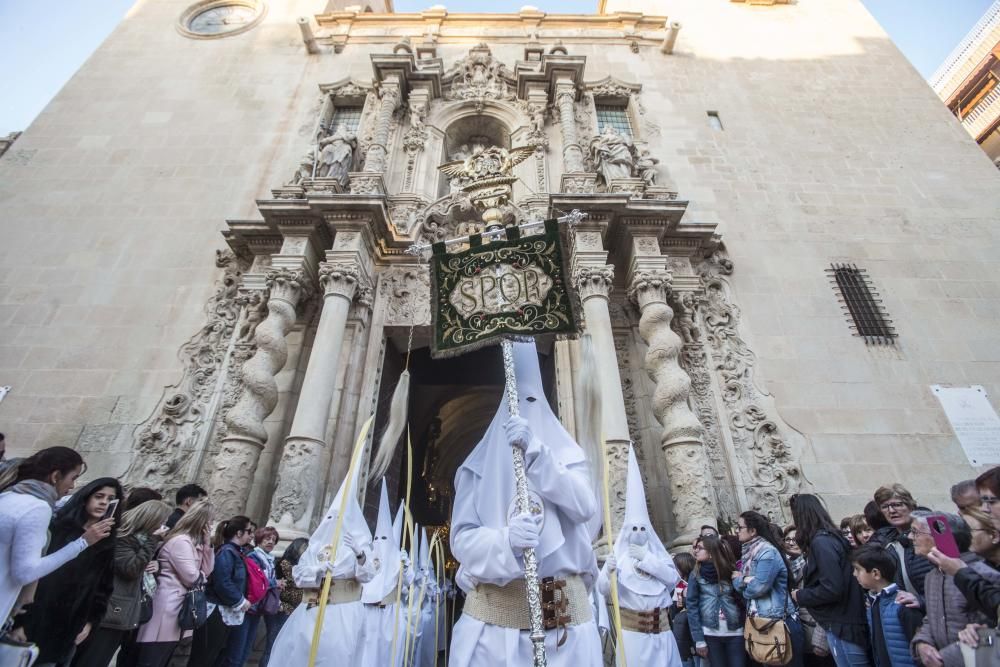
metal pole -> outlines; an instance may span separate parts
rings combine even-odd
[[[538,561],[533,547],[523,550],[523,557],[527,599],[530,611],[531,631],[530,637],[533,647],[534,667],[546,667],[545,641],[538,574]],[[518,400],[513,352],[513,343],[505,338],[502,342],[503,362],[509,411],[512,417],[519,415]],[[530,505],[524,458],[524,452],[515,445],[512,449],[518,513],[530,513]]]

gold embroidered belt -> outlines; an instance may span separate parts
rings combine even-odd
[[[500,627],[523,630],[531,630],[530,610],[527,600],[525,579],[517,579],[504,586],[481,584],[467,594],[463,612],[482,622]],[[591,621],[593,617],[589,596],[582,578],[577,575],[571,575],[563,579],[543,578],[539,584],[543,615],[543,628],[564,631],[558,642],[559,646],[566,641],[565,628]]]
[[[343,604],[351,602],[360,601],[362,592],[362,586],[356,579],[336,579],[331,581],[331,585],[328,596],[327,605]],[[321,589],[309,589],[303,591],[303,600],[309,609],[319,604]]]
[[[622,607],[620,610],[622,629],[647,634],[657,634],[670,631],[670,626],[667,608],[659,608],[649,611],[636,611]]]

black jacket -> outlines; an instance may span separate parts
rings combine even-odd
[[[34,600],[14,623],[23,627],[28,640],[38,644],[40,651],[38,663],[62,662],[73,647],[77,636],[89,621],[92,633],[97,630],[106,612],[108,601],[113,590],[115,537],[114,531],[110,536],[85,549],[81,554],[52,573],[39,580]],[[114,478],[102,478],[92,482],[76,493],[54,516],[50,529],[51,535],[47,553],[53,553],[82,536],[86,519],[85,507],[88,499],[100,489],[108,486],[116,488],[118,499],[123,496],[119,483]],[[120,520],[120,510],[115,517]]]
[[[957,587],[971,604],[988,616],[991,626],[998,623],[998,607],[1000,607],[1000,586],[989,581],[970,567],[966,567],[959,570],[954,577],[954,582]]]
[[[933,568],[933,564],[924,557],[915,553],[914,546],[908,536],[901,534],[895,527],[889,526],[880,529],[874,533],[868,544],[881,544],[893,559],[897,566],[896,576],[894,580],[900,590],[906,590],[905,581],[903,575],[903,565],[914,588],[913,592],[923,598],[924,594],[924,580],[926,576]],[[895,541],[902,547],[904,556],[903,564],[900,563],[897,550],[891,544]]]
[[[817,622],[825,629],[842,639],[861,646],[867,645],[867,631],[866,610],[863,590],[853,577],[849,543],[841,535],[821,529],[813,538],[808,549],[802,587],[796,594],[798,604],[806,608]]]
[[[160,543],[160,538],[144,535],[133,535],[117,539],[114,556],[114,599],[122,602],[126,600],[139,600],[142,594],[143,575],[146,567],[153,559],[154,554]],[[107,619],[102,623],[103,627],[120,630],[133,630],[139,626],[140,609],[137,605],[133,610],[132,617],[128,619],[120,619],[125,622],[123,626],[111,622]]]

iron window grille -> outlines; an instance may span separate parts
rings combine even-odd
[[[362,109],[360,106],[340,106],[335,109],[331,123],[330,132],[335,132],[342,124],[349,133],[356,133],[360,124]]]
[[[867,271],[853,264],[833,263],[827,271],[840,296],[841,308],[849,314],[852,322],[850,326],[856,336],[863,337],[867,345],[893,345],[898,335],[886,313],[880,295],[873,287]]]
[[[624,136],[633,137],[632,127],[626,106],[622,105],[606,104],[595,105],[598,125],[598,133],[603,132],[605,126],[611,125],[619,134]]]

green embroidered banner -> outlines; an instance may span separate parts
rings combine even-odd
[[[443,243],[435,244],[431,267],[432,287],[431,295],[433,336],[432,353],[434,357],[454,356],[498,341],[502,336],[529,337],[545,334],[575,334],[578,330],[575,304],[567,285],[568,279],[557,220],[549,220],[544,223],[544,233],[520,238],[518,228],[507,228],[507,239],[483,244],[480,235],[470,237],[470,248],[460,253],[448,254]]]

